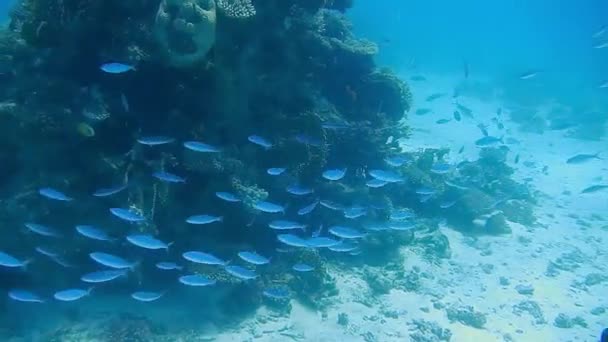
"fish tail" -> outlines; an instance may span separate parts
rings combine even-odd
[[[220,216],[218,219],[219,222],[223,222],[224,218],[223,216]]]
[[[22,266],[20,267],[25,271],[27,271],[28,265],[34,261],[34,258],[29,258],[24,261]]]

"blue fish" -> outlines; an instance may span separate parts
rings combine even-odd
[[[183,268],[184,267],[180,266],[173,262],[159,262],[155,265],[158,269],[165,270],[182,270]]]
[[[267,174],[274,176],[276,176],[280,175],[286,171],[286,168],[276,167],[272,168],[268,168],[267,170]]]
[[[308,195],[313,193],[315,191],[311,188],[302,186],[296,183],[297,184],[291,184],[286,187],[286,191],[291,194],[298,196],[303,196]]]
[[[160,299],[164,294],[164,293],[145,291],[138,291],[131,294],[132,298],[138,301],[145,302],[151,302]]]
[[[491,146],[498,144],[504,144],[503,137],[499,138],[491,136],[483,136],[485,137],[479,139],[475,141],[475,144],[480,147],[484,147]]]
[[[248,137],[248,141],[262,147],[267,150],[272,148],[274,146],[273,145],[270,141],[265,138],[258,135],[251,135]]]
[[[324,207],[333,210],[338,211],[342,211],[344,210],[344,206],[338,203],[332,201],[326,200],[321,200],[319,203]]]
[[[243,260],[249,263],[256,265],[264,265],[270,263],[270,259],[267,258],[262,256],[257,253],[248,251],[243,251],[238,253],[238,256]]]
[[[259,276],[253,271],[245,268],[241,266],[235,265],[229,265],[224,268],[226,272],[242,280],[251,280],[256,278]]]
[[[175,138],[170,137],[166,136],[148,136],[144,137],[137,138],[137,142],[144,145],[150,146],[154,146],[172,143],[175,141]]]
[[[391,222],[387,225],[391,230],[400,231],[407,231],[412,229],[416,226],[414,222],[407,221],[404,221],[400,222]]]
[[[350,219],[354,219],[358,218],[367,214],[367,209],[364,207],[357,206],[353,207],[347,208],[344,211],[344,217]]]
[[[104,266],[116,269],[132,269],[139,264],[136,262],[129,262],[122,258],[111,254],[100,252],[93,252],[89,254],[91,259]]]
[[[132,210],[128,209],[120,208],[110,208],[110,212],[115,216],[123,220],[130,222],[141,222],[145,221],[145,218],[141,215]]]
[[[325,248],[330,247],[336,245],[340,243],[340,241],[332,239],[327,237],[322,237],[318,236],[316,237],[308,238],[307,243],[310,248]]]
[[[210,265],[221,265],[223,266],[229,263],[223,260],[222,260],[211,254],[197,251],[189,251],[182,254],[183,258],[189,261],[196,263]]]
[[[186,179],[182,177],[168,172],[162,171],[157,171],[152,174],[152,176],[164,182],[171,183],[185,183]]]
[[[215,193],[216,197],[217,197],[225,201],[230,202],[238,202],[242,201],[235,195],[229,192],[217,192]]]
[[[396,167],[400,167],[406,163],[411,160],[407,155],[396,155],[385,158],[385,162],[391,166]]]
[[[416,194],[421,195],[432,195],[436,193],[436,190],[432,188],[424,186],[421,186],[415,190]]]
[[[416,216],[416,214],[412,211],[408,209],[403,209],[392,212],[390,215],[390,220],[404,220],[417,217]]]
[[[187,141],[183,143],[183,146],[188,149],[196,152],[207,153],[217,153],[222,152],[220,148],[209,144],[197,141]]]
[[[110,281],[122,276],[127,276],[127,269],[118,269],[116,270],[104,270],[92,272],[84,275],[80,278],[83,282],[92,283],[101,283]]]
[[[441,203],[440,204],[440,208],[445,209],[447,209],[451,207],[456,204],[457,201],[456,200],[452,200],[450,201],[445,201]]]
[[[98,197],[107,197],[116,194],[124,190],[129,186],[126,184],[120,184],[122,185],[118,185],[107,188],[101,188],[97,190],[93,193],[93,196]]]
[[[110,63],[105,63],[100,66],[100,69],[104,72],[112,74],[119,74],[134,70],[136,69],[131,65],[126,64],[117,62],[108,62]]]
[[[283,230],[300,229],[304,230],[308,226],[305,224],[287,220],[273,220],[267,225],[271,228],[277,230]]]
[[[132,244],[139,247],[152,250],[163,249],[168,251],[169,247],[172,243],[166,243],[147,234],[133,234],[126,236],[126,240]]]
[[[331,169],[327,170],[322,173],[322,177],[328,180],[333,181],[337,181],[342,179],[345,175],[347,170],[346,168],[341,168],[343,169]]]
[[[355,239],[365,237],[366,234],[352,228],[343,226],[333,226],[328,229],[330,233],[338,237],[345,239]]]
[[[347,252],[351,252],[357,249],[358,245],[349,242],[343,241],[342,242],[333,246],[328,247],[329,250],[336,252],[346,253]]]
[[[70,302],[68,301],[74,301],[82,298],[90,294],[92,287],[88,290],[73,288],[75,289],[68,289],[56,292],[54,295],[55,300]]]
[[[190,224],[201,225],[208,224],[216,222],[220,222],[224,221],[222,216],[216,216],[204,214],[200,214],[202,215],[195,215],[191,216],[186,219],[186,222]]]
[[[43,303],[44,301],[41,297],[34,293],[33,292],[21,289],[12,289],[8,291],[8,297],[16,301],[32,303]]]
[[[94,240],[105,241],[114,241],[115,239],[107,235],[107,233],[100,229],[90,225],[77,225],[75,228],[78,233],[83,236]]]
[[[369,171],[369,175],[374,178],[383,181],[391,183],[397,182],[401,182],[405,181],[405,178],[398,174],[392,171],[381,170],[377,169],[374,169]]]
[[[196,274],[192,274],[194,275],[187,275],[179,277],[179,282],[185,285],[192,286],[208,286],[213,285],[217,282],[214,280],[209,278],[202,275]]]
[[[282,212],[280,213],[285,213],[285,207],[281,205],[269,202],[264,201],[260,201],[256,203],[255,203],[253,207],[258,210],[268,213],[277,213]]]
[[[55,189],[49,187],[39,188],[39,194],[47,198],[59,201],[71,201],[74,199],[70,197],[69,197],[63,193]]]
[[[61,236],[58,231],[50,227],[43,225],[35,223],[25,223],[25,225],[28,229],[29,230],[37,234],[48,237],[52,237],[57,238],[61,237]]]
[[[316,208],[319,203],[318,199],[317,201],[314,202],[298,210],[297,214],[301,216],[306,215],[310,213]]]
[[[48,257],[52,259],[58,257],[59,255],[59,253],[53,250],[46,247],[37,246],[35,249],[37,252]]]
[[[25,260],[23,261],[18,259],[13,256],[1,251],[0,252],[0,266],[2,266],[12,268],[18,268],[16,267],[24,268],[32,261],[30,260]]]
[[[302,263],[298,263],[294,265],[293,264],[292,268],[294,271],[301,272],[309,272],[314,270],[314,267],[307,264]]]
[[[290,295],[289,291],[286,287],[282,287],[276,286],[278,287],[271,287],[263,290],[262,294],[266,297],[277,300],[281,300],[288,299]]]
[[[277,239],[281,242],[289,246],[296,247],[309,247],[308,242],[304,239],[292,234],[279,234],[278,236],[277,234]]]
[[[374,178],[372,179],[371,179],[366,182],[366,186],[370,187],[371,188],[379,188],[384,186],[390,182]]]

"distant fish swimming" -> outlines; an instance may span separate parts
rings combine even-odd
[[[582,194],[592,193],[608,189],[608,185],[593,185],[586,188],[581,191]]]
[[[62,192],[52,188],[49,187],[39,188],[39,194],[43,196],[44,197],[54,200],[61,201],[72,201],[73,199]]]
[[[123,220],[130,222],[141,222],[145,221],[145,218],[140,214],[130,209],[118,208],[109,208],[110,212],[115,216]]]
[[[151,302],[159,299],[165,294],[161,292],[142,291],[138,291],[131,294],[132,298],[138,301],[145,302]]]
[[[34,293],[30,291],[21,289],[12,289],[8,291],[8,297],[16,301],[31,303],[43,303],[44,301],[41,297]]]
[[[599,153],[595,153],[597,154],[578,154],[566,160],[567,164],[581,164],[589,161],[595,159],[601,160],[602,158],[599,157]]]
[[[217,153],[222,152],[220,148],[209,144],[198,141],[187,141],[183,143],[184,147],[192,151],[204,153]]]
[[[519,78],[522,80],[526,80],[531,79],[537,77],[538,73],[537,71],[530,71],[523,73],[519,75]]]
[[[101,188],[95,191],[92,195],[96,197],[107,197],[121,192],[127,188],[129,186],[126,184],[122,184],[120,185],[116,185],[111,187],[105,188]]]
[[[491,136],[483,136],[485,137],[479,139],[475,141],[475,144],[480,147],[484,147],[491,146],[498,144],[504,144],[503,137],[499,138]]]
[[[100,66],[101,70],[107,73],[114,74],[119,74],[135,70],[135,67],[131,65],[126,64],[117,62],[108,62],[110,63],[105,63]]]
[[[141,137],[137,139],[137,142],[144,145],[150,146],[154,146],[172,143],[173,142],[175,141],[175,138],[170,137],[166,136],[144,136],[146,137]]]
[[[263,137],[258,135],[252,135],[248,136],[248,141],[252,143],[262,147],[267,150],[272,148],[274,146],[273,145],[270,141]]]
[[[272,168],[268,168],[267,170],[267,174],[274,176],[276,176],[280,175],[286,171],[286,168],[276,167]]]

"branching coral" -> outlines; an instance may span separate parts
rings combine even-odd
[[[215,43],[216,25],[216,8],[214,0],[163,0],[159,7],[155,23],[155,31],[157,40],[168,64],[177,67],[188,67],[203,61]]]

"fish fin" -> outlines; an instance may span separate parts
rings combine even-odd
[[[218,219],[219,222],[223,222],[224,218],[223,216],[220,216]]]

